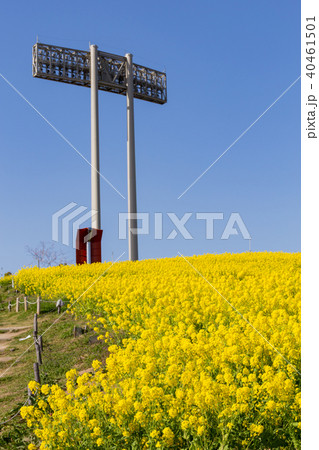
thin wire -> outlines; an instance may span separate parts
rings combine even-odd
[[[41,299],[40,302],[41,303],[46,302],[50,302],[50,303],[58,301],[56,300],[45,300]],[[38,301],[34,302],[26,301],[30,304],[36,304],[37,302]]]
[[[62,134],[49,120],[44,117],[34,105],[28,100],[26,98],[21,92],[0,73],[0,75],[7,84],[26,102],[44,121],[75,151],[86,163],[90,165],[91,168],[93,168],[92,164],[91,164],[85,156]],[[93,169],[105,180],[114,191],[124,199],[126,199],[125,198],[117,188],[102,174],[95,168]]]
[[[22,407],[26,405],[29,400],[29,398],[28,398],[19,410],[16,414],[7,420],[3,422],[0,423],[0,426],[6,423],[7,423],[13,419],[18,415],[20,414],[20,411]]]
[[[48,302],[52,303],[52,302],[54,303],[58,300],[42,300],[41,298],[40,303]],[[33,302],[31,302],[28,300],[27,299],[27,303],[31,305],[37,304],[38,303],[37,301]],[[19,305],[20,304],[24,304],[24,300],[22,301],[18,300]],[[13,305],[15,303],[17,303],[13,301]]]
[[[70,306],[71,307],[88,291],[92,288],[91,287],[95,285],[101,278],[126,252],[124,251],[103,273],[79,296]],[[34,343],[34,341],[13,363],[3,372],[0,374],[0,378],[15,364],[33,347]],[[48,330],[52,328],[52,326],[60,320],[64,315],[67,311],[66,309],[40,336],[42,337]]]
[[[178,200],[192,187],[219,161],[220,157],[221,158],[254,126],[276,103],[294,86],[301,77],[301,74],[288,88],[283,91],[277,99],[258,117],[245,131],[241,133],[239,137],[235,140],[232,143],[214,162],[204,170],[200,176],[199,176],[179,195]]]
[[[58,300],[40,300],[40,303],[54,303]],[[28,299],[27,302],[30,305],[35,305],[39,302],[30,302]],[[19,302],[22,306],[24,303],[24,301],[20,302],[20,300],[18,300],[18,304]],[[13,304],[15,303],[14,301]]]
[[[300,375],[302,374],[297,370],[293,364],[291,364],[289,360],[283,355],[265,338],[251,323],[222,295],[195,267],[179,252],[178,253],[195,271],[213,288],[228,304],[236,313],[240,315],[240,317],[258,333],[280,356]]]

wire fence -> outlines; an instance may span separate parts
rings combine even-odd
[[[18,411],[13,416],[6,420],[2,422],[0,422],[0,426],[1,426],[9,422],[19,415],[20,413],[21,408],[24,406],[29,402],[29,397],[24,403],[22,406],[22,407],[19,407]]]
[[[58,301],[56,300],[46,300],[40,299],[40,302],[42,303],[44,302],[55,303]],[[27,299],[27,303],[31,305],[36,304],[37,304],[37,301],[33,302],[31,302],[28,300]],[[23,304],[25,303],[24,299],[23,301],[18,300],[19,304]]]
[[[19,305],[24,305],[24,310],[27,311],[29,306],[36,305],[37,307],[37,314],[40,315],[41,309],[41,304],[44,303],[48,304],[49,303],[54,304],[55,302],[55,307],[51,310],[49,311],[53,311],[56,307],[59,315],[61,312],[62,305],[63,307],[65,303],[62,299],[54,300],[50,300],[42,299],[39,295],[35,301],[30,301],[26,295],[21,294],[16,297],[16,302],[12,303],[11,299],[8,304],[8,309],[11,313],[13,304],[15,304],[15,309],[18,313],[20,309]],[[47,309],[46,312],[48,312]]]
[[[36,312],[34,315],[33,334],[36,357],[37,362],[33,363],[34,375],[34,380],[41,384],[39,366],[42,365],[43,341],[42,335],[38,333],[38,315]],[[61,309],[64,303],[61,299],[55,300],[44,300],[39,297],[33,302],[28,300],[27,296],[23,296],[23,300],[21,300],[22,294],[16,298],[16,305],[24,304],[26,310],[26,304],[37,305],[37,310],[40,310],[39,306],[42,302],[49,303],[55,303],[55,308],[49,311],[53,311],[57,308],[59,314],[61,313]],[[26,405],[32,403],[31,399],[32,395],[30,390],[28,386],[28,396],[26,400],[23,404],[18,410],[15,414],[6,420],[0,422],[0,427],[6,424],[17,417],[20,413],[21,408]],[[11,311],[11,305],[9,301],[9,311]],[[16,310],[18,313],[18,306]]]

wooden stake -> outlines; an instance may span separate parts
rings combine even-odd
[[[27,296],[24,296],[24,310],[27,311],[28,309],[28,307]]]
[[[16,301],[16,312],[19,312],[19,299],[17,296]]]
[[[38,342],[39,341],[36,341],[35,346],[37,359],[37,363],[40,365],[42,364],[42,359],[40,346]]]
[[[8,306],[8,311],[11,312],[12,304],[11,306],[11,301],[10,299]]]
[[[37,337],[38,331],[37,317],[37,313],[35,313],[34,316],[34,333]]]
[[[61,299],[59,299],[56,304],[57,308],[58,314],[61,314],[61,310],[63,303]]]
[[[40,315],[40,301],[41,299],[39,295],[37,298],[37,314]]]
[[[27,388],[28,394],[28,405],[31,405],[32,403],[31,396],[32,398],[32,393],[29,387]]]
[[[39,383],[41,383],[40,378],[39,366],[38,363],[34,363],[33,365],[34,369],[34,373],[35,381]]]
[[[40,347],[41,352],[43,352],[43,342],[42,335],[40,335],[38,339],[38,340]]]

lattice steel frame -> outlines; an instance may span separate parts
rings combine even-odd
[[[87,87],[91,87],[90,74],[90,51],[84,51],[40,43],[36,43],[33,47],[32,72],[34,77],[47,79]],[[133,87],[134,97],[144,100],[164,105],[167,101],[167,89],[166,74],[162,72],[143,66],[133,63]],[[98,65],[98,89],[123,95],[126,95],[127,88],[126,71],[127,61],[125,57],[104,52],[98,51],[97,63]]]

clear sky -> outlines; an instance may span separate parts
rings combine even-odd
[[[139,237],[140,259],[193,254],[248,251],[248,243],[240,233],[223,241],[221,237],[231,212],[239,213],[251,235],[253,251],[300,251],[300,80],[179,200],[180,194],[244,132],[300,75],[300,4],[297,0],[223,1],[167,1],[156,2],[136,1],[109,2],[80,0],[65,2],[3,2],[0,20],[1,74],[33,104],[86,158],[90,159],[90,89],[33,78],[31,67],[32,46],[36,41],[87,50],[90,42],[97,44],[100,50],[122,55],[132,53],[134,62],[168,72],[168,103],[164,106],[135,100],[135,117],[138,211],[150,213],[150,235]],[[0,188],[1,204],[0,239],[0,272],[17,270],[32,261],[25,251],[26,246],[37,247],[41,241],[51,242],[51,215],[71,202],[90,208],[90,168],[60,136],[0,77]],[[101,172],[126,198],[126,100],[121,95],[99,92]],[[127,211],[127,203],[101,179],[103,260],[115,259],[124,251],[127,260],[127,241],[118,239],[118,213]],[[173,211],[180,218],[187,212],[193,213],[186,226],[194,239],[186,240],[179,235],[173,240],[166,239],[174,227],[166,214]],[[214,240],[205,240],[205,222],[196,219],[196,212],[224,213],[224,220],[216,221]],[[163,240],[154,240],[154,212],[163,212]],[[74,249],[60,245],[70,261],[74,261]]]

